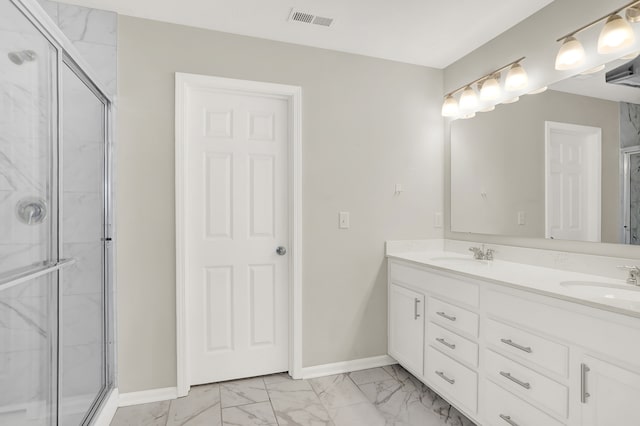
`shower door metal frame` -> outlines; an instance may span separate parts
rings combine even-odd
[[[52,151],[53,158],[52,183],[57,191],[52,209],[57,225],[57,235],[52,235],[56,240],[58,261],[30,271],[0,284],[3,288],[24,282],[52,272],[58,272],[58,284],[57,305],[58,329],[55,334],[58,350],[53,359],[54,364],[52,370],[56,375],[55,384],[58,388],[56,392],[56,424],[59,416],[59,381],[60,376],[59,323],[60,314],[59,307],[61,292],[60,270],[66,266],[72,264],[73,260],[59,258],[62,251],[62,223],[60,214],[62,210],[62,148],[63,139],[62,130],[62,112],[63,92],[62,69],[66,65],[104,105],[103,205],[103,240],[102,251],[104,306],[104,341],[105,347],[104,360],[104,387],[94,401],[86,416],[83,420],[83,424],[90,424],[106,401],[109,394],[116,388],[115,305],[114,301],[115,289],[114,271],[115,251],[113,244],[114,222],[112,170],[113,164],[113,143],[115,112],[114,101],[96,77],[95,73],[69,40],[35,0],[8,0],[20,11],[54,48],[56,52],[55,74],[57,79],[52,108],[55,126],[55,138]]]
[[[630,160],[631,155],[640,154],[640,145],[633,146],[621,149],[621,163],[622,193],[622,221],[623,219],[622,236],[621,241],[625,244],[631,244],[631,211],[630,207],[631,201],[631,192],[630,179],[631,175]]]

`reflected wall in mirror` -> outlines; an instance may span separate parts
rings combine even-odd
[[[634,73],[630,60],[619,60],[594,73],[575,76],[551,86],[547,92],[523,97],[518,103],[498,106],[492,113],[481,113],[469,120],[457,120],[451,123],[451,231],[511,236],[632,244],[640,244],[640,60],[636,59],[637,79],[629,76]],[[621,65],[627,72],[621,78]]]

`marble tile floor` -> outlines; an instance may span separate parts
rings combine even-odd
[[[267,376],[193,387],[188,396],[174,400],[119,408],[110,426],[145,426],[149,425],[170,426],[218,426],[420,426],[475,426],[472,422],[400,366],[393,365],[384,367],[306,380],[293,380],[285,373]]]

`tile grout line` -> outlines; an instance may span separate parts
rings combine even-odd
[[[278,415],[277,417],[276,411],[273,405],[273,403],[271,399],[271,395],[269,392],[268,386],[264,378],[267,376],[263,376],[262,378],[268,398],[273,414],[276,421],[276,425],[279,426]]]

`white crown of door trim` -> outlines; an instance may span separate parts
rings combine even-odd
[[[185,97],[188,87],[201,87],[229,92],[255,93],[286,98],[289,102],[290,134],[289,154],[290,158],[289,167],[289,211],[291,220],[290,239],[290,324],[289,374],[294,378],[302,378],[302,199],[302,87],[269,83],[240,80],[184,73],[176,73],[175,148],[176,222],[176,306],[177,390],[178,396],[186,396],[189,390],[189,360],[187,334],[185,256],[185,188],[184,169],[185,155],[184,147],[185,141]]]

